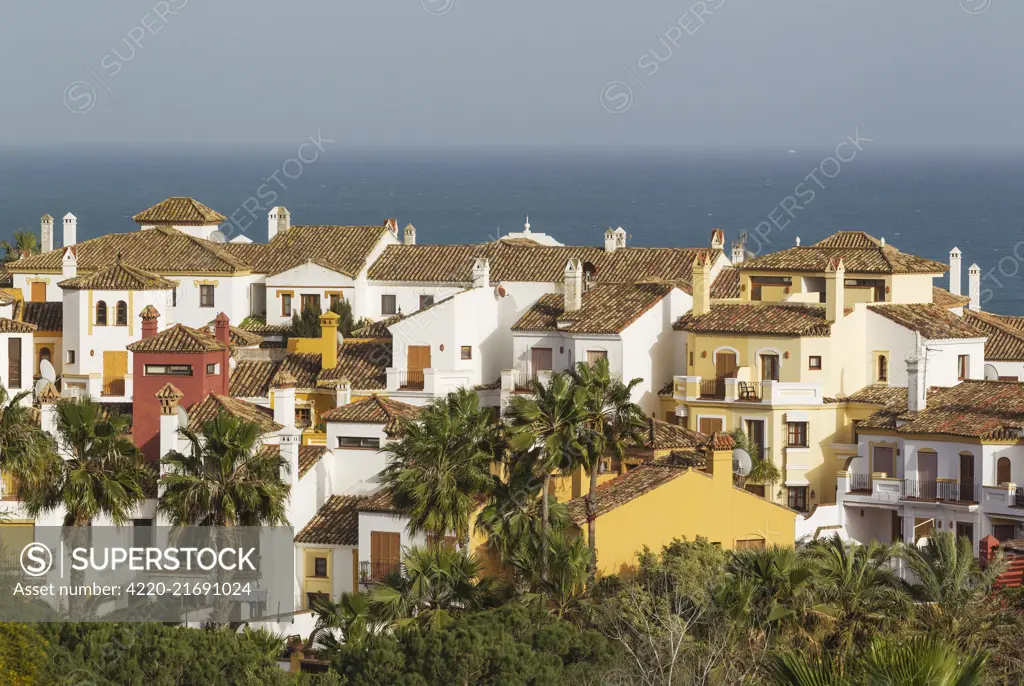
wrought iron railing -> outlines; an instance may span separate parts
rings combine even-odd
[[[905,479],[901,497],[908,499],[916,499],[952,502],[975,503],[980,502],[980,484],[973,482],[954,482]]]
[[[399,388],[403,390],[424,390],[425,376],[423,370],[400,370],[398,373]]]
[[[1018,487],[1015,489],[1014,500],[1014,506],[1024,508],[1024,487]]]
[[[394,561],[376,560],[360,561],[360,582],[365,583],[378,582],[384,580],[392,573],[401,569],[401,563]]]
[[[725,379],[707,379],[701,381],[700,391],[700,397],[707,399],[717,399],[721,400],[725,398]]]
[[[116,396],[120,397],[125,395],[125,378],[111,378],[105,377],[103,381],[102,396]]]
[[[869,493],[872,489],[870,475],[861,473],[850,474],[849,481],[849,492],[868,491]]]

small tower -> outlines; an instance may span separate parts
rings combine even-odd
[[[949,281],[949,289],[952,294],[957,295],[961,295],[962,285],[961,286],[962,266],[962,253],[956,246],[949,252],[949,264],[950,268]]]
[[[405,245],[416,245],[416,230],[414,226],[410,223],[405,227],[403,235],[403,241]]]
[[[273,240],[276,235],[286,232],[290,229],[290,213],[284,206],[278,206],[271,209],[268,215],[268,241]]]
[[[604,235],[604,245],[606,253],[613,253],[616,249],[617,245],[615,231],[609,227]]]
[[[47,213],[41,219],[41,237],[40,245],[42,254],[52,251],[54,248],[53,242],[54,238],[54,218]]]
[[[620,226],[614,231],[616,249],[622,248],[626,248],[627,238],[627,234],[625,230]]]

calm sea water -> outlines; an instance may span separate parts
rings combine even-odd
[[[772,228],[761,250],[790,247],[799,235],[805,246],[839,229],[863,229],[904,250],[945,262],[953,244],[964,252],[964,288],[967,283],[966,266],[976,261],[983,269],[987,310],[1024,315],[1024,231],[1024,153],[967,154],[895,151],[867,144],[854,160],[816,172],[820,185],[806,178],[831,151],[677,152],[484,151],[474,152],[354,150],[328,144],[314,163],[284,163],[296,154],[297,145],[259,149],[133,149],[0,150],[0,236],[5,238],[18,229],[38,230],[38,217],[47,212],[59,219],[69,211],[79,218],[79,240],[135,228],[130,216],[171,195],[190,195],[237,221],[255,241],[266,239],[266,208],[277,203],[289,207],[294,223],[369,224],[391,217],[417,225],[419,242],[480,242],[521,228],[528,213],[534,231],[546,231],[565,243],[600,244],[606,227],[623,225],[633,246],[706,246],[712,228],[722,227],[731,241],[740,230],[753,231],[772,214],[785,228]],[[816,194],[792,219],[776,207],[802,182]],[[259,204],[254,221],[243,207]],[[311,159],[315,150],[306,148],[303,157]]]

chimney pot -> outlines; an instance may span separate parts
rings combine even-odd
[[[54,248],[53,242],[54,238],[54,218],[46,213],[41,219],[41,224],[40,247],[42,253],[51,252]]]
[[[969,278],[969,283],[968,294],[970,299],[969,308],[975,311],[981,311],[980,292],[981,272],[980,267],[976,264],[972,264],[969,268],[968,272]]]
[[[577,258],[571,258],[567,263],[563,271],[564,281],[564,312],[574,312],[580,310],[582,306],[583,284],[583,273],[582,262]]]
[[[215,335],[218,341],[230,348],[230,321],[228,317],[224,312],[219,313],[214,322],[215,326]]]
[[[69,213],[64,216],[63,239],[63,246],[67,247],[75,245],[77,241],[77,219],[73,214]]]
[[[273,240],[277,234],[287,232],[290,228],[290,213],[284,206],[278,206],[271,209],[268,215],[268,241]]]
[[[695,260],[692,269],[692,295],[693,299],[692,312],[694,316],[700,316],[710,311],[711,307],[711,273],[712,261],[711,254],[707,251],[702,251]]]
[[[957,295],[961,295],[962,286],[961,285],[961,264],[962,254],[958,248],[954,247],[949,254],[949,263],[950,267],[949,282],[949,289],[952,294]]]
[[[416,230],[414,226],[410,223],[405,227],[403,237],[403,241],[405,245],[416,245]]]

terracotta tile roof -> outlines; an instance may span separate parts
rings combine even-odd
[[[564,312],[564,295],[560,293],[544,295],[510,328],[514,331],[564,331],[570,333],[601,334],[620,333],[671,292],[677,285],[669,283],[596,283],[590,286],[583,295],[581,309],[571,312]]]
[[[200,225],[219,224],[226,221],[226,217],[190,197],[171,197],[132,217],[135,222],[145,225]]]
[[[20,291],[12,292],[8,292],[4,290],[0,290],[0,305],[7,305],[15,303],[22,300],[20,293]]]
[[[711,297],[715,299],[733,299],[740,298],[741,294],[740,287],[740,270],[735,267],[726,267],[721,270],[712,283],[711,288]]]
[[[336,495],[330,498],[300,532],[296,536],[294,540],[297,543],[321,545],[358,545],[359,540],[358,514],[360,505],[366,500],[366,496]]]
[[[651,418],[648,422],[648,426],[645,436],[644,447],[655,450],[697,448],[706,445],[710,437],[695,431],[657,419]]]
[[[321,415],[321,419],[326,422],[366,423],[379,424],[385,424],[385,433],[392,434],[402,420],[412,420],[418,417],[422,408],[391,399],[379,396],[375,394],[362,400],[335,408]]]
[[[297,389],[312,389],[316,387],[317,379],[321,372],[322,359],[320,354],[314,353],[294,353],[286,356],[278,368],[277,374],[287,373],[294,377]]]
[[[195,431],[201,431],[204,424],[215,419],[222,411],[240,419],[257,424],[267,433],[280,430],[283,426],[273,421],[273,412],[270,408],[259,406],[238,398],[210,393],[200,402],[193,405],[188,411],[190,428]]]
[[[697,248],[621,248],[610,253],[599,247],[585,246],[544,246],[499,240],[491,243],[471,245],[392,245],[387,248],[371,267],[368,274],[370,279],[381,281],[410,281],[444,283],[467,283],[471,281],[473,259],[484,257],[490,259],[490,276],[493,281],[562,282],[565,265],[569,259],[580,259],[588,271],[592,271],[594,282],[634,282],[646,279],[679,280],[690,282],[692,275],[692,265],[698,255],[710,251]]]
[[[199,353],[225,350],[225,346],[218,340],[195,329],[180,324],[176,324],[149,338],[142,339],[125,347],[130,351],[149,353]]]
[[[293,226],[288,231],[277,234],[269,244],[227,244],[227,249],[252,267],[254,272],[273,275],[310,262],[355,278],[365,266],[375,247],[389,230],[384,226]]]
[[[264,341],[263,337],[257,334],[247,331],[235,326],[229,326],[229,330],[230,344],[232,348],[239,347],[253,347],[258,346]],[[216,337],[215,323],[212,321],[205,327],[201,327],[196,330],[209,336]]]
[[[884,245],[877,239],[862,231],[841,231],[810,246],[799,246],[747,260],[740,265],[740,270],[757,270],[807,272],[825,272],[829,260],[842,256],[847,273],[924,274],[943,274],[949,267],[943,263],[903,253],[890,245]]]
[[[933,303],[942,307],[947,308],[963,307],[967,306],[971,299],[967,296],[961,295],[955,295],[948,290],[933,286]]]
[[[280,361],[253,361],[243,360],[238,361],[229,378],[229,393],[236,397],[252,397],[265,398],[269,396],[270,383],[280,365]]]
[[[105,269],[114,262],[119,252],[124,262],[140,270],[159,274],[232,273],[249,271],[249,266],[226,250],[226,246],[234,244],[217,244],[194,237],[170,227],[159,226],[155,228],[120,234],[109,234],[76,244],[77,265],[80,272],[93,272]],[[62,272],[61,248],[8,263],[8,268],[14,273]]]
[[[264,316],[252,315],[240,321],[239,328],[245,331],[258,335],[269,335],[290,333],[291,328],[290,324],[284,325],[268,325]]]
[[[918,332],[926,339],[934,340],[938,339],[983,338],[985,334],[969,324],[963,318],[936,304],[876,304],[867,306],[870,311],[881,315],[910,330]]]
[[[392,502],[390,491],[382,489],[375,493],[366,497],[358,506],[359,511],[398,514],[399,512]]]
[[[392,366],[392,344],[390,339],[366,339],[346,338],[338,350],[338,363],[335,368],[322,370],[317,378],[316,386],[334,387],[341,379],[348,379],[353,389],[360,390],[384,390],[387,386],[387,368]]]
[[[807,305],[757,304],[714,304],[709,312],[699,317],[693,317],[692,312],[685,315],[675,324],[674,328],[698,333],[747,334],[777,336],[830,336],[832,324],[826,320],[825,308]]]
[[[1024,384],[1013,382],[966,380],[953,387],[933,388],[928,395],[926,408],[918,412],[910,412],[904,407],[899,413],[893,408],[888,408],[873,415],[860,424],[859,428],[882,428],[908,434],[938,434],[980,438],[1013,435],[1014,440],[1020,437],[1008,429],[1024,429]]]
[[[708,439],[705,445],[715,451],[730,450],[735,449],[735,441],[729,434],[722,432],[714,432]]]
[[[601,516],[631,501],[648,493],[688,472],[688,468],[659,463],[648,463],[633,468],[624,474],[602,484],[596,489],[596,516]],[[587,511],[585,497],[578,497],[568,502],[567,507],[570,518],[578,527],[587,523]]]
[[[658,396],[670,396],[674,395],[674,381],[670,379],[658,392]],[[499,388],[500,386],[500,378],[499,380]]]
[[[301,445],[299,448],[298,465],[300,478],[310,471],[328,451],[326,446],[322,445]]]
[[[25,302],[22,320],[26,323],[35,325],[39,331],[63,331],[63,302]]]
[[[36,331],[37,327],[32,324],[7,318],[0,318],[0,333],[31,333]]]
[[[1024,330],[1019,329],[1016,324],[1015,318],[1007,317],[965,309],[963,318],[966,323],[982,332],[988,337],[985,344],[985,359],[993,361],[1024,361]]]
[[[143,291],[156,290],[170,290],[178,286],[180,282],[167,279],[155,274],[140,270],[123,263],[118,256],[112,265],[105,269],[88,275],[83,275],[58,282],[58,286],[65,290]]]
[[[6,264],[2,264],[0,267],[0,287],[9,287],[13,286],[13,276],[8,270]]]
[[[892,386],[885,384],[871,384],[844,398],[838,400],[855,403],[864,403],[888,406],[906,407],[908,391],[906,387]]]
[[[376,322],[372,322],[352,332],[352,336],[356,338],[377,339],[392,339],[392,333],[388,327],[402,319],[401,315],[395,315]]]

